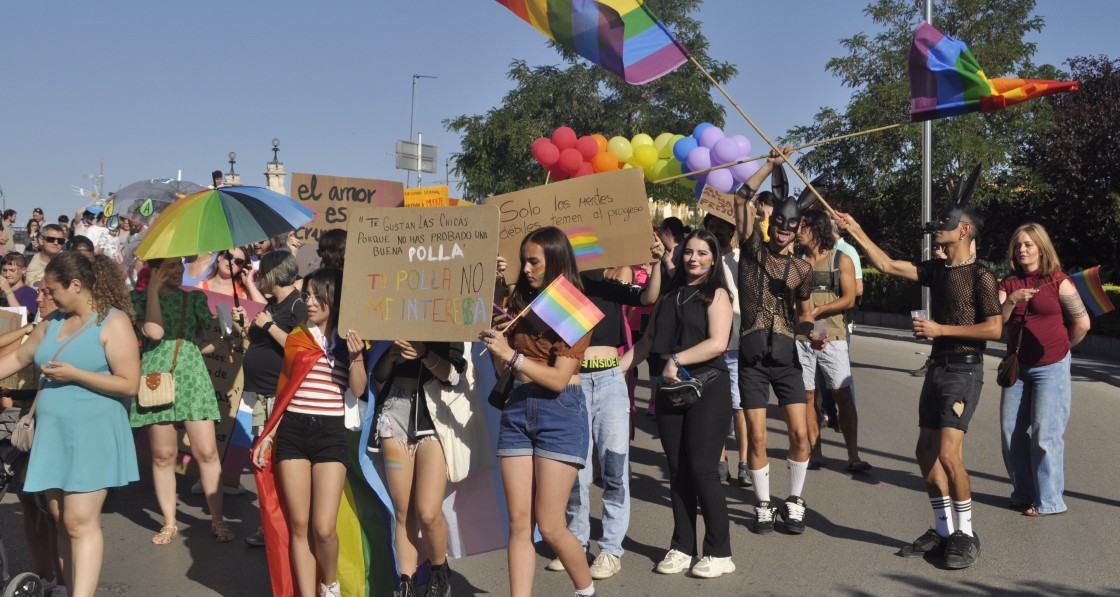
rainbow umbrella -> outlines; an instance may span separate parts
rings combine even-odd
[[[258,242],[289,232],[310,222],[315,215],[312,211],[288,197],[261,187],[243,186],[230,186],[206,190],[186,196],[171,203],[159,216],[147,231],[144,239],[136,249],[135,254],[142,259],[178,257],[225,250]]]

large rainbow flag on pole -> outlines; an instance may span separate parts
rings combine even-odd
[[[1088,309],[1096,316],[1100,316],[1114,310],[1115,308],[1104,289],[1099,276],[1099,266],[1095,266],[1069,276],[1069,278],[1074,285]]]
[[[668,30],[640,0],[496,0],[552,40],[632,84],[642,84],[664,76],[688,60],[689,54]]]
[[[994,112],[1027,100],[1068,91],[1078,91],[1078,81],[1063,81],[1010,78],[988,78],[977,60],[965,43],[941,32],[924,20],[915,31],[909,55],[909,73],[911,92],[911,121],[917,122],[975,112]]]
[[[529,308],[560,336],[568,345],[573,346],[599,322],[604,318],[604,314],[584,295],[561,274],[530,304]]]

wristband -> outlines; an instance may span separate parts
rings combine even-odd
[[[271,321],[266,322],[264,326],[262,328],[263,331],[267,333],[270,329],[272,327],[275,325],[274,321],[269,320]]]
[[[514,367],[515,370],[519,372],[521,371],[524,363],[525,358],[524,354],[518,354],[517,357],[516,364]]]
[[[679,361],[676,353],[672,353],[671,356],[672,361],[673,361],[678,368],[682,367],[681,363]]]
[[[521,356],[521,352],[516,349],[513,355],[507,362],[507,367],[513,367],[519,356]]]

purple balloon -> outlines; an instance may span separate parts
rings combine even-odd
[[[694,139],[699,140],[702,132],[706,129],[714,126],[710,123],[704,122],[697,125],[696,126],[693,131],[692,136]]]
[[[698,147],[696,140],[691,137],[682,137],[673,145],[673,154],[675,159],[682,164],[686,162],[688,156],[692,150]]]
[[[698,140],[700,146],[711,149],[721,139],[725,138],[725,134],[719,127],[711,126],[702,131]]]
[[[706,169],[712,166],[710,153],[710,149],[703,147],[698,147],[691,151],[687,157],[686,163],[688,167],[689,171],[693,171]]]
[[[750,153],[752,149],[751,141],[743,135],[735,135],[729,138],[734,140],[738,147],[739,157],[738,159],[745,159],[746,157],[750,157]]]
[[[733,179],[738,182],[744,182],[759,170],[760,166],[757,161],[740,164],[728,168]]]
[[[737,161],[741,159],[736,142],[730,138],[724,138],[715,143],[712,149],[713,165],[720,165]]]
[[[721,192],[726,193],[730,192],[735,183],[731,173],[726,168],[708,173],[707,181],[707,185],[712,187]]]

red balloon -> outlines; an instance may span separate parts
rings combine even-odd
[[[569,178],[569,174],[563,170],[558,164],[549,169],[550,175],[549,177],[551,181],[560,181],[565,180]]]
[[[577,140],[577,136],[574,130],[568,127],[559,127],[554,132],[552,136],[552,141],[561,152],[566,149],[573,148],[575,145]]]
[[[572,179],[573,178],[590,175],[595,173],[592,164],[588,162],[583,162],[580,166],[578,170],[572,175]]]
[[[579,137],[574,147],[581,153],[585,161],[591,161],[599,152],[599,146],[597,140],[590,136]]]
[[[559,159],[560,151],[550,139],[544,137],[534,140],[531,150],[533,156],[543,168],[550,168],[556,164]]]
[[[582,154],[574,148],[568,148],[560,152],[558,164],[560,168],[569,174],[574,175],[580,168],[584,161]]]

